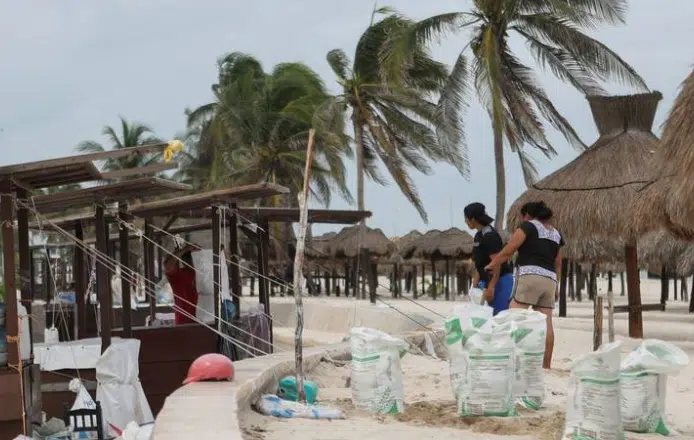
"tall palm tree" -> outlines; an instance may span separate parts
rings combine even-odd
[[[360,210],[364,210],[364,173],[381,185],[385,182],[378,172],[377,163],[382,162],[393,180],[426,222],[427,215],[409,173],[409,167],[427,175],[432,172],[428,160],[449,162],[465,176],[467,169],[467,153],[463,143],[460,113],[464,91],[461,87],[447,89],[448,69],[431,58],[424,44],[412,45],[399,61],[400,73],[392,75],[382,67],[381,52],[391,35],[413,26],[414,22],[395,13],[386,7],[374,11],[371,23],[359,39],[352,61],[340,48],[327,53],[327,59],[343,90],[338,102],[345,108],[350,110],[355,143],[357,170],[357,203]],[[377,14],[389,14],[380,21],[373,23]]]
[[[255,183],[265,181],[286,185],[294,196],[301,191],[309,128],[316,129],[310,188],[312,195],[324,204],[328,205],[335,189],[344,199],[352,200],[346,184],[344,158],[350,156],[349,139],[345,134],[342,114],[317,74],[303,63],[284,63],[276,65],[271,72],[264,72],[260,63],[253,57],[238,52],[225,56],[219,63],[219,82],[213,86],[215,101],[188,113],[190,130],[197,135],[194,156],[199,163],[209,166],[216,185]]]
[[[102,144],[98,142],[89,140],[81,142],[76,148],[77,151],[88,153],[103,152],[109,149],[115,150],[162,142],[154,134],[151,128],[146,125],[134,122],[129,122],[122,117],[119,117],[121,124],[119,134],[113,126],[106,126],[102,129],[102,133],[109,141],[110,145],[106,147]],[[103,171],[111,171],[121,169],[127,169],[145,166],[152,163],[158,156],[156,155],[140,155],[139,154],[113,159],[107,159],[103,166]]]
[[[537,177],[534,165],[524,150],[527,145],[538,149],[549,158],[555,155],[555,150],[545,135],[545,121],[560,132],[570,144],[582,152],[586,147],[569,122],[555,107],[530,66],[523,63],[511,50],[509,43],[512,34],[521,37],[526,43],[539,66],[586,95],[601,95],[606,93],[599,83],[613,79],[642,90],[647,90],[645,83],[635,70],[616,53],[586,33],[601,24],[615,25],[626,21],[627,0],[474,0],[472,9],[467,12],[452,12],[428,18],[394,35],[382,55],[389,72],[398,74],[398,64],[412,49],[450,32],[469,31],[468,37],[451,75],[451,81],[460,85],[471,82],[481,103],[490,115],[493,131],[497,189],[496,210],[496,228],[503,227],[505,203],[504,138],[520,160],[527,185],[531,185]]]

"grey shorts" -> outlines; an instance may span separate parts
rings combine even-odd
[[[532,274],[518,275],[514,288],[513,299],[519,304],[541,308],[553,309],[554,305],[557,286],[557,282],[548,277]]]

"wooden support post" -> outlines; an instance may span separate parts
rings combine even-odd
[[[258,270],[259,274],[258,278],[259,296],[259,301],[263,306],[265,312],[269,317],[270,313],[268,273],[269,243],[269,225],[267,220],[262,220],[259,225],[262,231],[259,230],[258,259]]]
[[[643,326],[641,305],[640,284],[638,262],[637,246],[635,242],[631,242],[633,244],[625,246],[625,256],[627,275],[626,274],[627,282],[629,313],[629,337],[636,338],[643,338]]]
[[[436,262],[432,257],[431,262],[432,269],[431,274],[431,285],[432,293],[431,291],[432,299],[436,300],[437,298],[437,287],[436,266]]]
[[[153,237],[152,219],[145,219],[144,230],[143,251],[145,284],[153,283],[155,281],[154,268],[154,251],[152,242],[150,241]],[[151,294],[149,297],[149,307],[150,323],[152,323],[156,317],[156,294]]]
[[[614,292],[610,289],[607,294],[608,304],[608,342],[614,342],[615,338],[614,317]]]
[[[594,320],[593,343],[593,351],[597,350],[602,344],[603,328],[603,297],[597,294],[594,298]]]
[[[6,319],[5,323],[7,335],[7,346],[8,364],[17,368],[20,362],[18,341],[19,331],[19,321],[17,303],[17,296],[15,280],[14,228],[14,203],[12,195],[13,186],[10,180],[4,180],[1,185],[0,194],[0,217],[2,221],[3,255]]]
[[[78,330],[76,338],[79,339],[87,337],[87,322],[86,301],[85,297],[87,286],[86,288],[85,268],[86,264],[84,251],[81,246],[74,246],[73,269],[75,288],[75,297],[77,310]],[[75,238],[81,242],[84,240],[84,231],[81,222],[76,222],[74,230]]]
[[[156,272],[157,280],[161,280],[164,275],[163,268],[164,255],[163,248],[163,243],[162,234],[160,233],[156,235],[155,244],[156,242],[156,259],[157,263]]]
[[[446,301],[450,301],[451,299],[451,259],[447,257],[446,258],[445,262],[446,266],[446,282],[445,280],[446,288],[445,286],[446,292]]]
[[[215,321],[214,328],[219,329],[220,297],[221,274],[220,253],[220,248],[221,244],[220,237],[220,212],[218,206],[212,206],[212,243],[213,283],[214,313]]]
[[[229,247],[228,256],[230,263],[229,267],[230,285],[231,292],[237,316],[239,316],[241,307],[240,301],[242,294],[242,286],[240,274],[240,263],[238,253],[238,229],[237,225],[238,221],[238,217],[236,211],[237,205],[235,204],[230,205],[231,213],[229,220],[230,226]]]
[[[132,317],[130,280],[134,278],[131,271],[129,244],[129,236],[130,232],[128,228],[123,225],[130,220],[128,213],[128,206],[127,202],[123,201],[118,203],[118,215],[120,220],[119,231],[119,249],[121,269],[122,314],[123,338],[132,338]]]
[[[620,272],[620,277],[621,291],[620,296],[625,296],[626,289],[625,288],[625,281],[624,272]]]
[[[608,271],[608,292],[613,292],[613,275],[612,271]]]
[[[96,285],[99,301],[101,328],[101,352],[103,353],[111,344],[112,307],[111,300],[111,293],[109,287],[109,272],[108,268],[104,263],[105,256],[108,252],[108,226],[105,218],[103,205],[97,203],[96,208],[96,247],[98,258],[96,264]]]
[[[19,270],[21,298],[21,302],[27,310],[28,316],[31,316],[31,309],[33,297],[31,274],[31,258],[29,246],[29,233],[28,210],[25,204],[27,203],[27,191],[21,188],[17,188],[16,192],[17,198],[23,202],[17,205],[17,234],[19,257]],[[29,318],[29,335],[23,335],[23,337],[32,337],[33,320]],[[33,344],[31,344],[31,355],[33,358]]]
[[[568,266],[569,266],[568,261],[565,257],[561,264],[561,273],[559,295],[559,317],[567,317],[567,296]]]

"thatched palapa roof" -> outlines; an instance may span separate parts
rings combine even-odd
[[[388,239],[381,229],[373,229],[366,227],[362,237],[360,237],[359,225],[344,228],[335,236],[329,241],[329,245],[331,255],[338,258],[346,257],[351,258],[356,257],[359,253],[360,248],[369,252],[370,255],[382,257],[391,253],[395,248],[394,244]]]
[[[659,154],[655,157],[654,164],[659,173],[659,180],[645,190],[634,215],[638,219],[654,219],[659,223],[655,226],[650,221],[646,226],[653,230],[663,226],[679,237],[690,241],[694,240],[694,180],[691,176],[694,166],[694,70],[682,84],[680,92],[673,105],[664,126]]]
[[[452,258],[456,259],[469,257],[472,253],[473,247],[473,239],[470,234],[457,228],[451,228],[445,231],[432,230],[413,240],[400,250],[402,256],[407,259],[411,258],[436,259]]]
[[[553,222],[569,242],[573,240],[582,240],[587,236],[636,240],[641,232],[632,214],[632,207],[642,189],[650,185],[657,175],[652,162],[660,146],[658,138],[652,133],[652,126],[658,103],[662,98],[661,92],[611,97],[587,97],[600,135],[598,139],[590,148],[568,164],[537,183],[514,202],[509,213],[509,225],[516,226],[519,222],[519,209],[527,201],[543,201],[556,213]]]

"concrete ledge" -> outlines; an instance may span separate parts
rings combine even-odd
[[[153,439],[160,440],[239,440],[243,439],[238,417],[239,409],[246,409],[265,392],[270,392],[280,378],[293,373],[295,364],[294,350],[241,361],[235,363],[235,379],[231,382],[205,382],[195,383],[181,387],[166,399],[164,406],[156,418]],[[313,370],[325,357],[336,360],[346,360],[350,358],[348,341],[337,344],[304,349],[304,368],[307,372]],[[445,346],[442,330],[431,333],[413,332],[400,335],[416,350],[427,352],[427,333],[432,347],[438,356],[445,357]]]
[[[239,408],[246,408],[280,379],[294,371],[294,352],[290,351],[241,361],[235,363],[235,379],[231,382],[204,382],[189,384],[178,389],[166,399],[164,406],[156,418],[153,439],[160,440],[242,440],[238,417]],[[307,372],[316,367],[325,356],[334,359],[348,359],[349,349],[347,342],[333,345],[307,349],[304,353],[304,367]]]

